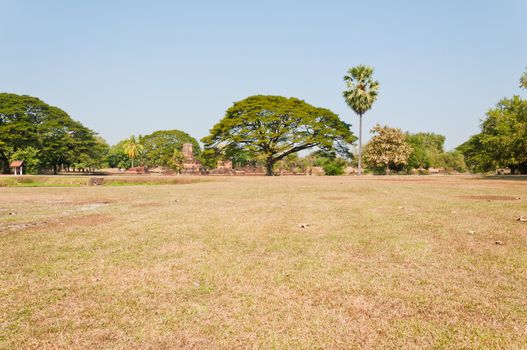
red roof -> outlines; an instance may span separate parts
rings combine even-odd
[[[15,161],[13,161],[10,165],[10,167],[19,167],[23,165],[23,161],[17,160]]]

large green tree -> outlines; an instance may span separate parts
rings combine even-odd
[[[260,158],[264,161],[267,175],[273,175],[273,165],[278,161],[294,153],[315,147],[326,150],[334,149],[341,153],[348,153],[348,146],[356,139],[350,130],[350,126],[344,122],[335,114],[328,109],[315,107],[299,99],[276,96],[256,95],[235,103],[226,112],[225,116],[210,131],[210,135],[202,139],[206,150],[212,150],[216,153],[228,153],[232,150],[239,150],[247,152],[256,158]]]
[[[38,150],[39,168],[51,169],[56,173],[60,167],[69,167],[82,157],[86,156],[95,157],[94,151],[97,143],[95,133],[70,117],[67,113],[57,107],[51,106],[35,97],[5,93],[0,93],[0,164],[4,171],[9,171],[9,164],[10,152],[14,152],[31,147]]]
[[[508,167],[514,172],[527,173],[527,100],[523,99],[515,95],[512,99],[503,99],[492,109],[487,112],[486,118],[481,125],[481,133],[473,136],[467,141],[456,148],[464,154],[467,165],[474,171],[492,171],[502,167]]]
[[[362,118],[365,113],[372,108],[373,103],[376,101],[378,95],[379,85],[378,81],[374,80],[372,76],[374,71],[372,67],[361,65],[350,68],[344,78],[347,88],[343,92],[343,97],[348,105],[359,117],[359,132],[358,175],[362,175]]]
[[[181,151],[184,143],[191,143],[193,146],[193,153],[196,158],[200,158],[200,147],[197,140],[184,131],[176,130],[160,130],[144,136],[142,138],[142,143],[144,147],[143,154],[145,165],[150,166],[172,167],[173,163],[174,150]]]
[[[438,157],[438,156],[444,152],[444,148],[445,136],[428,132],[421,132],[413,134],[406,133],[406,142],[411,146],[412,150],[408,160],[408,168],[413,169],[422,168],[427,169],[430,167],[438,167],[434,162]]]

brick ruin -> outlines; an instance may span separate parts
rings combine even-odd
[[[200,161],[194,157],[193,150],[193,143],[184,143],[182,148],[182,152],[184,157],[183,168],[181,172],[183,174],[192,174],[194,175],[203,173],[203,167]]]
[[[212,170],[211,170],[210,174],[213,175],[235,175],[235,173],[233,169],[232,161],[228,160],[218,160],[217,163],[216,169]]]

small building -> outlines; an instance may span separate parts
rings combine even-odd
[[[14,175],[23,175],[23,166],[24,162],[20,160],[16,160],[12,162],[11,161],[10,168],[14,171]]]

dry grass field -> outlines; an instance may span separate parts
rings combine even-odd
[[[527,216],[527,181],[465,177],[337,177],[215,178],[205,182],[150,186],[0,187],[0,349],[344,349],[527,349],[527,223],[516,221],[521,214]]]

